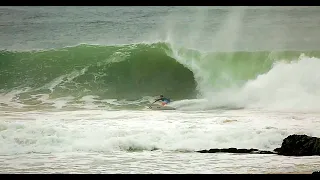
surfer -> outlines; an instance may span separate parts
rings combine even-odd
[[[162,95],[159,96],[161,97],[157,99],[152,103],[154,103],[158,101],[163,101],[161,102],[162,106],[164,106],[172,101],[168,98],[166,98]]]

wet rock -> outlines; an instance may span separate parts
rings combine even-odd
[[[278,154],[276,152],[268,151],[258,151],[257,155],[258,154]]]
[[[155,147],[154,147],[150,150],[152,151],[156,151],[160,149]]]
[[[294,134],[289,136],[283,140],[281,147],[279,148],[274,149],[274,151],[278,153],[279,155],[292,156],[305,156],[320,155],[320,138],[308,136],[306,135],[298,135]]]
[[[279,152],[281,148],[278,148],[274,149],[274,151],[278,153]]]
[[[203,153],[235,153],[256,154],[275,154],[289,156],[305,156],[320,155],[320,138],[308,136],[306,135],[298,135],[294,134],[289,136],[283,140],[281,147],[279,148],[274,149],[274,151],[264,151],[256,149],[241,149],[233,148],[213,149],[196,151],[196,152]],[[320,171],[316,171],[317,174]]]
[[[234,153],[251,154],[276,154],[275,152],[267,151],[261,151],[257,149],[245,149],[229,148],[224,148],[222,149],[215,149],[203,150],[197,151],[195,152],[204,153]]]
[[[237,149],[238,153],[249,153],[255,151],[252,149]]]

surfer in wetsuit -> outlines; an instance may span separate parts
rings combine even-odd
[[[167,98],[166,98],[162,95],[160,95],[160,98],[156,99],[154,103],[158,101],[163,101],[161,102],[162,106],[163,106],[171,102],[171,100]]]

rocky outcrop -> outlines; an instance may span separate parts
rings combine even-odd
[[[267,151],[261,151],[257,149],[245,149],[229,148],[224,148],[222,149],[215,149],[203,150],[197,151],[195,152],[204,153],[235,153],[252,154],[276,154],[275,152]]]
[[[316,171],[311,174],[315,174],[320,175],[320,171]]]
[[[235,153],[256,154],[275,154],[287,156],[305,156],[320,155],[320,138],[307,136],[308,135],[291,135],[289,136],[283,140],[281,147],[279,148],[274,149],[274,151],[264,151],[256,149],[241,149],[233,148],[213,149],[196,151],[196,152],[203,153]]]
[[[287,156],[305,156],[320,155],[320,138],[307,136],[308,135],[291,135],[289,136],[283,140],[281,147],[274,150],[277,154]]]

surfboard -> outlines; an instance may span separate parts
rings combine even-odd
[[[167,105],[165,106],[154,104],[152,105],[150,105],[149,108],[153,110],[176,110],[176,109]]]

